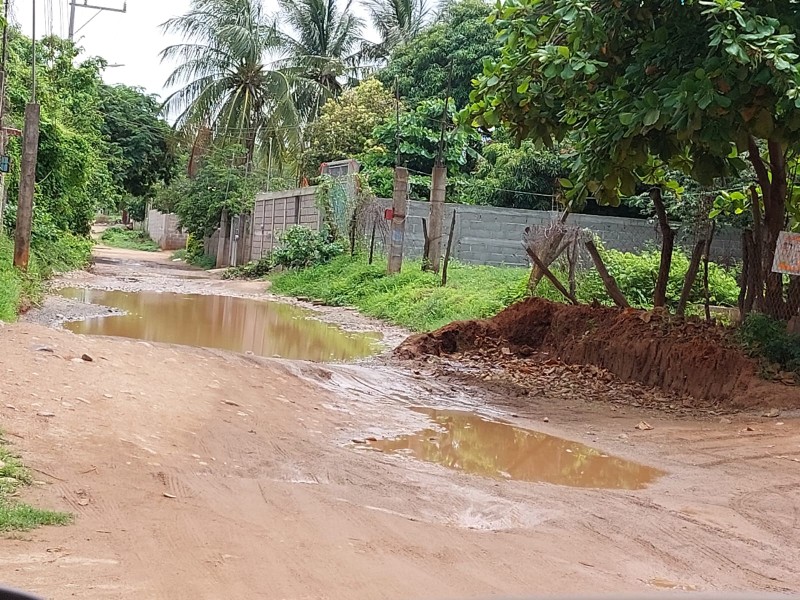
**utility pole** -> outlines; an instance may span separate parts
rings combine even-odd
[[[30,248],[36,168],[38,152],[40,107],[36,100],[36,0],[32,0],[33,9],[32,60],[31,73],[32,77],[31,94],[31,101],[26,106],[23,136],[23,153],[22,157],[15,234],[14,266],[24,271],[28,268]]]
[[[428,254],[424,263],[427,268],[435,273],[439,273],[441,260],[442,244],[442,235],[447,178],[446,168],[444,164],[445,132],[445,125],[448,112],[449,100],[452,76],[452,63],[451,63],[448,76],[447,92],[444,101],[444,109],[441,122],[440,136],[435,164],[432,173],[430,201],[430,226],[428,232]]]
[[[88,4],[88,0],[83,0],[83,4],[79,4],[77,0],[70,0],[70,12],[68,38],[70,41],[74,41],[76,20],[76,8],[85,8],[98,11],[90,20],[93,19],[103,11],[109,12],[126,13],[127,11],[127,2],[124,2],[122,9],[110,7],[92,5]],[[88,24],[88,20],[84,25]]]
[[[8,53],[8,48],[9,8],[12,0],[4,0],[3,15],[5,23],[2,36],[2,48],[0,48],[0,157],[5,157],[7,148],[7,133],[4,127],[6,88],[6,69]],[[6,174],[4,170],[0,174],[0,234],[3,230],[4,216],[6,204]]]

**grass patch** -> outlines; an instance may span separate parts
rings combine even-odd
[[[440,286],[438,276],[421,271],[421,261],[405,261],[402,274],[392,277],[386,276],[386,259],[378,259],[371,267],[364,258],[343,256],[322,265],[272,276],[272,290],[281,294],[312,297],[334,306],[355,306],[364,313],[418,331],[425,331],[435,329],[455,320],[490,317],[524,295],[528,273],[525,268],[474,266],[451,263],[447,287]]]
[[[327,264],[271,275],[272,291],[286,295],[311,297],[332,306],[354,306],[364,313],[416,331],[430,331],[456,320],[487,318],[526,296],[529,268],[479,266],[451,263],[447,287],[442,287],[436,274],[422,272],[420,260],[405,261],[401,275],[390,277],[386,275],[386,259],[378,259],[371,267],[363,257],[340,256]],[[633,254],[609,251],[605,255],[608,268],[633,306],[650,309],[658,268],[657,253]],[[711,300],[713,304],[735,305],[738,295],[738,286],[734,275],[713,264],[710,269]],[[594,300],[611,305],[598,274],[593,269],[581,272],[577,281],[576,295],[581,302],[587,303]],[[683,253],[676,252],[670,277],[668,296],[670,303],[676,305],[689,261]],[[546,279],[536,289],[537,296],[560,302],[565,300]],[[689,301],[699,301],[702,296],[699,281]],[[565,283],[566,276],[557,273]]]
[[[28,530],[47,525],[65,525],[71,522],[72,516],[66,513],[38,509],[16,501],[13,497],[21,486],[29,485],[32,481],[30,473],[2,440],[0,440],[0,531]]]
[[[158,244],[151,239],[146,232],[139,230],[134,230],[123,227],[110,227],[103,232],[101,236],[102,242],[107,245],[113,247],[126,249],[156,252],[160,250]]]
[[[215,257],[202,254],[191,254],[187,249],[182,249],[172,253],[172,258],[182,260],[188,264],[207,270],[215,268],[216,264],[216,260]]]
[[[0,321],[10,322],[16,320],[18,314],[33,305],[39,304],[44,296],[45,281],[55,273],[68,271],[82,268],[89,263],[92,244],[90,240],[63,232],[57,239],[37,240],[32,250],[28,273],[21,272],[13,267],[13,241],[0,233]]]

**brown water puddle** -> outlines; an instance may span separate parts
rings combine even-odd
[[[414,411],[428,415],[437,427],[392,439],[369,442],[371,447],[383,452],[408,454],[420,459],[477,475],[533,482],[544,482],[574,487],[635,490],[644,488],[665,473],[657,469],[603,454],[598,450],[579,443],[489,420],[468,412],[413,408]]]
[[[122,309],[128,314],[93,318],[63,324],[66,329],[79,334],[114,336],[144,340],[253,353],[260,356],[321,361],[341,361],[364,357],[377,353],[380,334],[354,334],[310,318],[310,312],[286,304],[223,296],[144,292],[127,292],[69,288],[61,290],[62,296],[83,302]]]

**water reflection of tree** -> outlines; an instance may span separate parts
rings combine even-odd
[[[598,451],[585,445],[491,421],[466,413],[439,411],[426,411],[441,429],[426,429],[413,435],[377,443],[381,449],[388,452],[409,451],[418,458],[475,474],[493,477],[509,476],[518,480],[555,483],[570,486],[627,489],[639,489],[659,476],[659,472],[653,468],[612,457],[605,457]]]

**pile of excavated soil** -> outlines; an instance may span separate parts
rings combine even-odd
[[[450,355],[501,342],[512,354],[524,356],[543,351],[569,364],[590,364],[606,369],[623,381],[633,382],[706,401],[724,402],[730,406],[743,407],[765,406],[800,407],[800,388],[763,380],[759,376],[758,364],[733,343],[727,330],[704,322],[671,318],[667,314],[591,306],[571,306],[534,298],[513,305],[491,319],[451,323],[438,331],[411,337],[396,351],[400,357],[410,359],[428,355]]]

